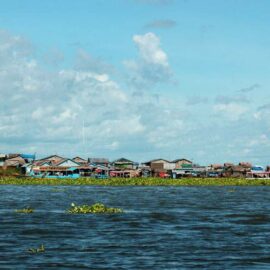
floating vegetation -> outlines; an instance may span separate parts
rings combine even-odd
[[[34,209],[33,209],[29,207],[21,209],[15,210],[16,214],[17,213],[29,214],[34,212]]]
[[[123,210],[119,208],[112,208],[108,207],[103,204],[99,203],[96,203],[92,205],[75,205],[73,202],[70,209],[68,209],[68,213],[77,214],[106,214],[119,213],[123,213]]]
[[[62,186],[73,185],[82,186],[86,185],[105,186],[255,186],[270,185],[270,180],[260,179],[229,178],[193,178],[171,179],[153,178],[155,177],[143,178],[120,178],[98,179],[82,177],[75,180],[73,179],[60,179],[30,178],[2,177],[0,175],[0,185],[41,185]]]
[[[45,248],[43,244],[38,248],[32,248],[28,249],[28,252],[33,253],[38,253],[45,252]]]

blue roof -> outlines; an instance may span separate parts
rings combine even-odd
[[[264,170],[263,166],[253,166],[252,169],[254,171],[263,171]]]
[[[25,159],[35,159],[35,155],[31,154],[20,154],[21,157]]]
[[[78,169],[76,167],[72,167],[66,170],[69,171],[74,171]]]

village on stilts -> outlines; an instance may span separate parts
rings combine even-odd
[[[261,178],[265,179],[270,178],[270,166],[265,167],[258,165],[254,165],[249,162],[241,162],[237,164],[230,163],[218,164],[214,164],[203,166],[197,164],[186,158],[181,158],[170,161],[165,159],[160,158],[140,163],[124,158],[120,158],[110,162],[107,158],[84,158],[77,156],[73,158],[67,158],[57,155],[53,155],[38,159],[33,154],[0,154],[0,169],[1,175],[5,175],[5,172],[12,171],[16,175],[28,177],[41,178],[64,179],[68,178],[75,179],[83,177],[102,179],[113,178],[153,177],[179,179],[179,178],[210,177],[218,178],[225,177],[246,178],[248,179]]]

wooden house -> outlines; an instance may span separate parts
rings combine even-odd
[[[80,167],[81,165],[80,163],[73,161],[75,160],[69,159],[66,159],[62,160],[58,161],[60,162],[54,163],[55,168],[56,167]]]
[[[103,166],[108,167],[110,163],[108,159],[104,158],[89,158],[88,161],[90,164]]]
[[[26,162],[19,154],[18,156],[6,159],[3,165],[4,168],[13,167],[19,168],[20,167],[27,163]]]
[[[238,177],[243,178],[241,177],[246,177],[247,175],[251,170],[251,168],[246,167],[239,165],[235,165],[228,167],[224,168],[224,172],[223,175],[227,177]]]
[[[161,177],[169,175],[168,174],[168,172],[171,172],[174,168],[175,170],[175,163],[173,163],[165,159],[159,158],[161,159],[156,159],[148,161],[143,163],[143,165],[149,167],[151,171],[151,176],[157,177]]]
[[[256,165],[252,167],[250,172],[247,173],[247,177],[250,178],[269,178],[270,174],[269,168],[267,166],[266,171],[263,166],[257,165]]]
[[[173,170],[175,167],[175,163],[173,163],[165,159],[163,159],[159,158],[161,159],[156,159],[148,161],[143,163],[143,165],[148,166],[150,167],[152,171],[160,171]]]
[[[0,154],[0,167],[3,167],[4,165],[4,163],[6,159],[7,158],[5,154]]]
[[[115,169],[136,169],[138,166],[138,164],[132,161],[125,158],[121,158],[119,159],[118,159],[112,162],[112,166],[113,165]]]
[[[39,166],[42,164],[44,164],[46,162],[50,164],[52,166],[53,166],[61,161],[65,160],[65,158],[57,155],[53,155],[46,157],[35,161],[34,164],[34,165]]]
[[[127,178],[137,177],[141,175],[140,174],[139,170],[132,170],[126,169],[124,170],[114,170],[110,171],[110,177],[114,177]]]
[[[221,164],[211,164],[210,166],[211,170],[217,171],[222,170],[223,170],[224,166]]]
[[[225,162],[227,163],[224,163],[224,168],[234,166],[234,164],[229,162]]]
[[[196,177],[206,177],[207,173],[207,168],[206,166],[202,166],[196,165],[197,166],[193,166],[192,175]]]
[[[183,165],[192,165],[192,161],[191,161],[187,159],[181,158],[183,159],[177,159],[172,161],[172,163],[176,164],[175,165],[175,169],[179,169],[183,167]]]
[[[239,165],[240,166],[244,168],[250,168],[251,169],[252,168],[252,164],[249,162],[240,162]]]
[[[77,157],[73,157],[75,158],[71,159],[77,163],[81,164],[82,165],[87,165],[88,164],[88,160],[82,158],[78,156]]]
[[[48,158],[50,159],[45,159],[42,161],[40,161],[32,167],[32,171],[30,173],[31,176],[39,177],[52,178],[78,178],[80,175],[80,166],[82,165],[70,159],[57,158],[58,162],[56,162],[56,159],[52,158],[53,159]]]
[[[10,159],[15,158],[21,155],[18,153],[11,153],[7,155],[7,159]]]

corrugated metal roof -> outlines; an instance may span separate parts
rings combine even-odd
[[[90,163],[109,163],[109,160],[105,158],[89,158]]]
[[[112,163],[129,163],[133,164],[134,162],[125,158],[121,158],[116,160]]]

